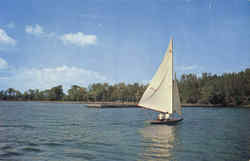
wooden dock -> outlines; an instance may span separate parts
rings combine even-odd
[[[137,108],[136,103],[118,103],[114,102],[110,103],[102,102],[104,103],[88,103],[87,106],[89,108]]]

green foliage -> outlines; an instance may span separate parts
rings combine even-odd
[[[88,100],[91,101],[107,101],[126,102],[137,102],[142,95],[146,88],[146,86],[144,85],[139,85],[138,83],[130,84],[121,83],[112,85],[108,85],[107,83],[100,84],[102,83],[96,83],[98,84],[93,84],[89,86],[88,96]]]
[[[86,88],[75,85],[74,84],[71,88],[71,89],[68,90],[68,94],[65,99],[71,101],[87,101],[87,90]]]
[[[242,105],[250,105],[250,69],[245,69],[247,70],[237,73],[225,73],[221,75],[213,75],[209,73],[204,73],[199,77],[193,74],[186,74],[182,75],[180,81],[177,80],[178,85],[180,93],[181,101],[182,103],[201,104],[218,104],[227,106]],[[93,102],[97,101],[108,102],[106,101],[125,102],[138,102],[140,98],[145,90],[147,86],[145,85],[136,83],[130,84],[121,83],[110,85],[107,83],[93,83],[87,88],[76,85],[73,85],[67,92],[67,94],[64,93],[62,85],[57,86],[43,91],[39,91],[38,89],[30,89],[22,93],[19,91],[12,88],[5,90],[0,91],[0,100],[37,100],[60,101],[89,101]]]
[[[237,73],[225,73],[219,76],[217,75],[212,75],[209,73],[203,73],[201,77],[198,77],[192,74],[182,75],[181,79],[179,83],[180,93],[182,103],[189,103],[212,104],[218,104],[227,106],[234,105],[245,105],[249,104],[250,96],[250,69],[245,69],[247,70]]]
[[[54,87],[50,89],[48,95],[50,100],[54,100],[52,101],[58,100],[62,100],[62,99],[64,95],[62,85],[61,85]]]

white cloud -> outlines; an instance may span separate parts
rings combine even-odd
[[[42,90],[50,88],[59,85],[63,85],[64,89],[69,89],[72,85],[77,84],[77,85],[86,86],[94,82],[104,82],[108,81],[106,77],[96,72],[82,68],[76,67],[62,66],[58,66],[60,67],[50,68],[43,68],[19,69],[15,71],[13,75],[4,80],[5,81],[5,86],[12,87],[20,90],[35,89],[42,89]]]
[[[4,30],[0,28],[0,44],[11,45],[15,45],[16,44],[16,40],[15,40],[8,35],[7,34]]]
[[[51,32],[52,33],[46,32],[45,33],[44,29],[41,25],[37,24],[33,26],[32,25],[28,25],[25,27],[25,31],[27,34],[31,34],[32,35],[41,37],[50,38],[56,36],[55,33]]]
[[[43,31],[43,27],[38,24],[37,24],[33,26],[31,25],[27,25],[25,28],[26,33],[38,36],[45,34],[44,29]]]
[[[4,69],[8,68],[8,64],[4,59],[0,58],[0,70],[3,69]]]
[[[70,44],[78,46],[83,47],[87,45],[91,45],[96,44],[96,35],[85,35],[84,33],[80,32],[76,33],[71,33],[65,34],[59,37],[61,38],[58,38],[64,42],[64,44]]]
[[[25,28],[26,33],[37,36],[49,38],[53,37],[58,39],[62,41],[65,45],[74,45],[78,46],[83,47],[87,45],[91,45],[96,44],[96,35],[88,35],[81,32],[74,33],[70,33],[64,34],[60,36],[58,36],[54,33],[53,32],[49,33],[50,32],[45,32],[43,27],[38,24],[37,24],[33,26],[31,25],[27,25]]]
[[[250,65],[248,64],[242,64],[241,63],[240,68],[244,70],[245,69],[250,68]]]
[[[56,35],[54,32],[48,33],[50,32],[45,32],[43,27],[38,24],[37,24],[33,26],[31,25],[27,25],[25,28],[26,33],[29,34],[36,36],[48,38],[56,38],[60,40],[66,45],[74,45],[78,46],[83,47],[87,45],[92,45],[96,44],[96,35],[88,35],[81,32],[74,33],[70,33],[64,34],[60,36]],[[102,26],[101,23],[100,26]]]
[[[187,71],[194,70],[200,68],[196,65],[187,65],[183,66],[178,66],[177,69],[183,71]]]

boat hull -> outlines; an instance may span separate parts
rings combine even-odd
[[[153,124],[159,124],[172,125],[176,124],[181,121],[183,120],[183,118],[179,118],[177,119],[173,119],[159,120],[154,120],[149,123]]]

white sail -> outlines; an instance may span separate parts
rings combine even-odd
[[[167,113],[172,113],[173,101],[173,52],[172,54],[173,46],[173,40],[171,39],[163,60],[152,80],[148,87],[144,93],[138,104],[140,106],[151,109],[157,111]]]
[[[177,83],[176,79],[176,75],[175,77],[173,89],[173,112],[175,112],[179,114],[181,117],[182,113],[181,110],[181,106],[179,94]]]

